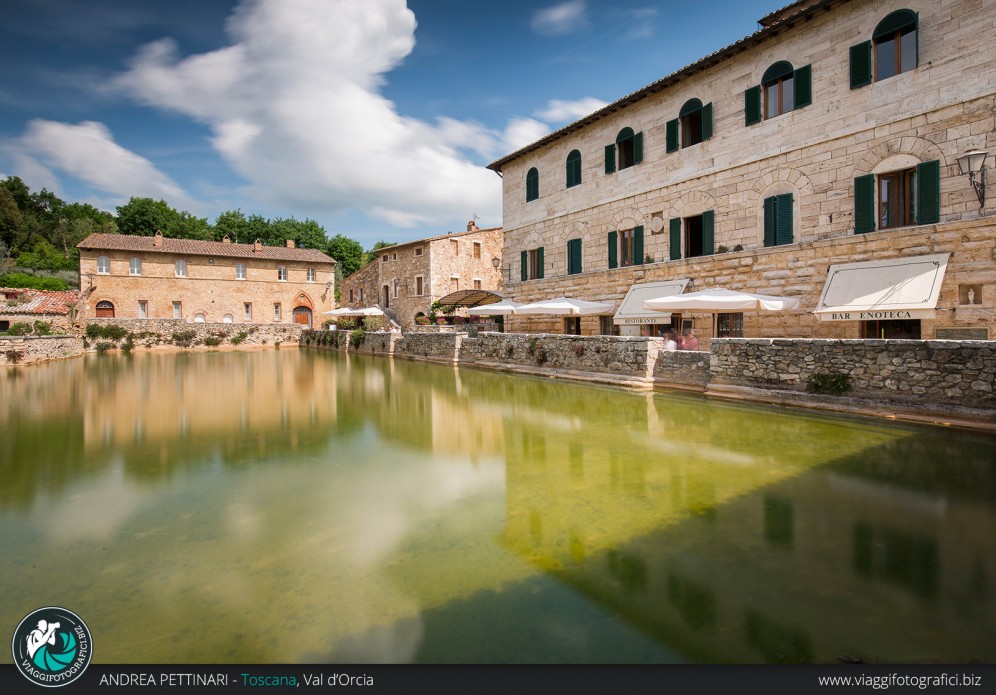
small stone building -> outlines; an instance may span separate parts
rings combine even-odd
[[[437,236],[387,247],[380,250],[378,259],[343,281],[341,285],[340,305],[356,308],[377,305],[405,330],[412,329],[419,315],[427,315],[433,302],[455,291],[481,289],[500,293],[503,285],[501,267],[502,229],[498,227],[481,229],[469,221],[466,231]]]
[[[94,233],[79,244],[81,288],[86,296],[89,316],[134,319],[166,318],[209,323],[269,323],[294,322],[311,328],[323,312],[334,309],[334,280],[335,260],[317,250],[295,248],[292,240],[284,247],[263,246],[259,241],[252,244],[201,241],[165,238],[158,232],[150,237]]]
[[[7,332],[14,324],[23,323],[31,325],[33,333],[35,323],[40,321],[49,325],[52,334],[71,334],[75,322],[83,318],[81,313],[85,306],[82,293],[75,291],[48,291],[19,288],[0,288],[0,301],[0,333]]]

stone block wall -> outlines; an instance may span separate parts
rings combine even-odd
[[[658,355],[652,375],[656,384],[661,386],[695,390],[702,390],[710,381],[710,353],[701,351],[662,351]]]
[[[205,340],[212,337],[221,339],[223,344],[230,344],[233,337],[244,334],[241,344],[248,345],[273,345],[277,343],[296,346],[300,343],[303,326],[296,324],[250,324],[228,323],[190,323],[182,319],[116,319],[104,318],[88,320],[88,324],[106,325],[119,325],[131,334],[135,347],[183,347],[174,340],[174,334],[190,331],[194,332],[190,342],[191,346],[203,345]],[[99,338],[90,342],[91,350],[101,339]]]
[[[545,369],[559,369],[601,375],[608,375],[647,380],[653,372],[664,342],[658,338],[635,337],[580,336],[568,335],[480,333],[477,339],[479,347],[477,358],[483,362],[502,362]]]
[[[394,355],[411,359],[421,359],[427,361],[453,364],[460,361],[461,349],[462,344],[467,336],[463,333],[442,333],[438,334],[418,333],[406,333],[401,340],[394,344]]]
[[[75,335],[58,335],[39,337],[32,336],[12,337],[0,337],[0,365],[27,364],[82,355],[84,351],[82,339]]]

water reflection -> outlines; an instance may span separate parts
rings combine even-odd
[[[692,396],[650,395],[422,364],[285,350],[92,358],[0,373],[0,475],[0,578],[7,593],[0,617],[10,622],[53,596],[88,619],[103,662],[642,661],[772,662],[833,661],[841,653],[872,660],[995,660],[996,445],[992,436],[706,401]]]

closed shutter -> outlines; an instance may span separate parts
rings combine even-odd
[[[872,77],[871,70],[872,46],[871,41],[866,41],[850,48],[850,88],[854,89],[869,85]]]
[[[574,274],[582,272],[582,239],[574,239],[568,241],[568,274]]]
[[[765,247],[770,247],[776,245],[776,218],[777,196],[772,196],[764,200],[764,238],[763,242]]]
[[[917,224],[937,224],[939,220],[940,199],[939,194],[940,180],[939,160],[935,160],[922,163],[917,166]]]
[[[616,172],[616,149],[615,144],[605,145],[605,173],[610,174]]]
[[[709,255],[713,255],[714,251],[714,211],[710,210],[702,213],[702,243],[703,249],[702,253],[704,256]]]
[[[669,234],[669,256],[670,260],[677,260],[681,259],[681,218],[672,218],[669,223],[670,227]]]
[[[634,228],[633,235],[633,261],[636,266],[644,263],[644,226],[638,226]]]
[[[537,266],[536,279],[544,279],[544,247],[539,247],[536,254],[537,260]]]
[[[618,267],[618,236],[616,231],[609,231],[607,238],[608,262],[608,267],[611,269]]]
[[[634,155],[634,164],[640,164],[643,160],[643,135],[642,131],[635,134],[633,139]]]
[[[711,102],[704,105],[702,109],[702,137],[703,141],[711,138],[713,133],[713,111],[712,104]]]
[[[521,251],[521,280],[524,281],[528,280],[528,251]]]
[[[875,230],[874,192],[875,184],[875,177],[873,174],[855,177],[854,207],[855,233],[867,233]]]
[[[776,245],[780,245],[791,244],[793,240],[793,195],[789,193],[777,196],[776,213],[776,224],[775,241]]]
[[[811,74],[811,65],[806,65],[795,70],[794,77],[794,108],[798,109],[810,105],[812,101]]]
[[[761,110],[761,86],[754,86],[744,91],[745,105],[745,125],[748,126],[762,121]]]
[[[677,118],[666,122],[666,152],[670,153],[679,150],[678,137],[678,128],[679,122]]]

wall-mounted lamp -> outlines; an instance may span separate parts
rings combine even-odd
[[[980,210],[984,207],[985,201],[985,174],[986,170],[985,161],[988,153],[984,151],[972,151],[963,155],[957,159],[961,174],[968,174],[971,185],[975,191],[980,203]]]
[[[491,261],[493,266],[496,271],[498,270],[501,263],[501,259],[499,257],[495,256],[494,256]]]
[[[503,269],[500,268],[501,264],[501,260],[498,256],[492,257],[492,264],[495,270],[502,273],[502,277],[505,282],[510,282],[511,274],[510,267]]]

